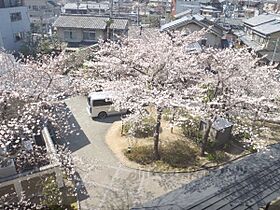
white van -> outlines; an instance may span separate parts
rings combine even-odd
[[[114,93],[112,92],[107,92],[103,91],[105,92],[93,92],[88,95],[87,102],[87,108],[89,115],[93,118],[97,117],[101,119],[103,119],[110,115],[119,114],[123,114],[127,112],[127,110],[123,110],[119,111],[115,110],[114,106],[113,105],[112,98],[114,97]]]

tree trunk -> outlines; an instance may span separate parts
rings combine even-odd
[[[172,124],[171,129],[171,133],[173,133],[174,126],[175,116],[176,112],[175,107],[172,114],[172,117],[170,121],[171,126]]]
[[[205,152],[209,137],[210,132],[212,125],[212,123],[215,121],[208,120],[207,124],[207,128],[204,134],[201,147],[201,151],[200,155],[203,156],[205,155]]]
[[[162,109],[158,108],[157,109],[157,118],[156,125],[154,133],[154,156],[155,160],[160,160],[161,156],[160,158],[159,145],[159,137],[161,122],[162,113]]]

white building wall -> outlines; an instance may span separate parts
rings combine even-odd
[[[3,48],[4,48],[4,44],[3,43],[1,32],[0,33],[0,49]]]
[[[22,40],[17,41],[15,37],[16,33],[21,33],[25,34],[30,31],[30,22],[27,10],[27,7],[21,7],[23,6],[19,7],[15,7],[1,8],[0,11],[0,18],[1,22],[0,27],[0,32],[2,36],[2,40],[4,48],[9,51],[19,50],[22,44]],[[12,22],[11,19],[11,13],[16,13],[18,12],[22,13],[21,14],[21,20],[16,21]]]

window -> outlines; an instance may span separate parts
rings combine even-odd
[[[86,41],[95,41],[96,40],[95,36],[95,32],[93,31],[83,31],[83,40]]]
[[[23,39],[24,37],[24,33],[22,32],[17,32],[19,33],[14,33],[14,41],[17,42]]]
[[[11,22],[14,22],[22,20],[22,17],[20,12],[15,12],[17,13],[10,13],[10,16]]]
[[[39,9],[37,5],[33,5],[32,8],[34,11],[38,11]]]
[[[102,106],[111,105],[114,103],[112,101],[106,100],[96,100],[92,101],[92,106]]]
[[[64,33],[64,39],[68,40],[66,39],[70,40],[68,39],[74,39],[73,32],[69,30],[65,30]]]

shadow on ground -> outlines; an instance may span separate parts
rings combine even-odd
[[[112,123],[116,121],[120,121],[121,119],[121,115],[119,114],[117,115],[115,115],[109,116],[104,119],[97,118],[93,118],[93,120],[97,122],[108,123]]]
[[[75,180],[77,181],[75,181],[77,193],[78,199],[79,201],[86,200],[88,197],[89,199],[89,196],[86,188],[83,182],[81,177],[80,176],[78,172],[76,172],[74,176],[75,176]]]
[[[71,115],[68,120],[68,122],[71,126],[71,132],[64,136],[62,143],[67,145],[68,149],[72,152],[74,152],[89,144],[90,144],[90,142],[85,134],[78,123],[73,115]],[[68,110],[66,111],[69,111],[69,109],[67,108]]]

